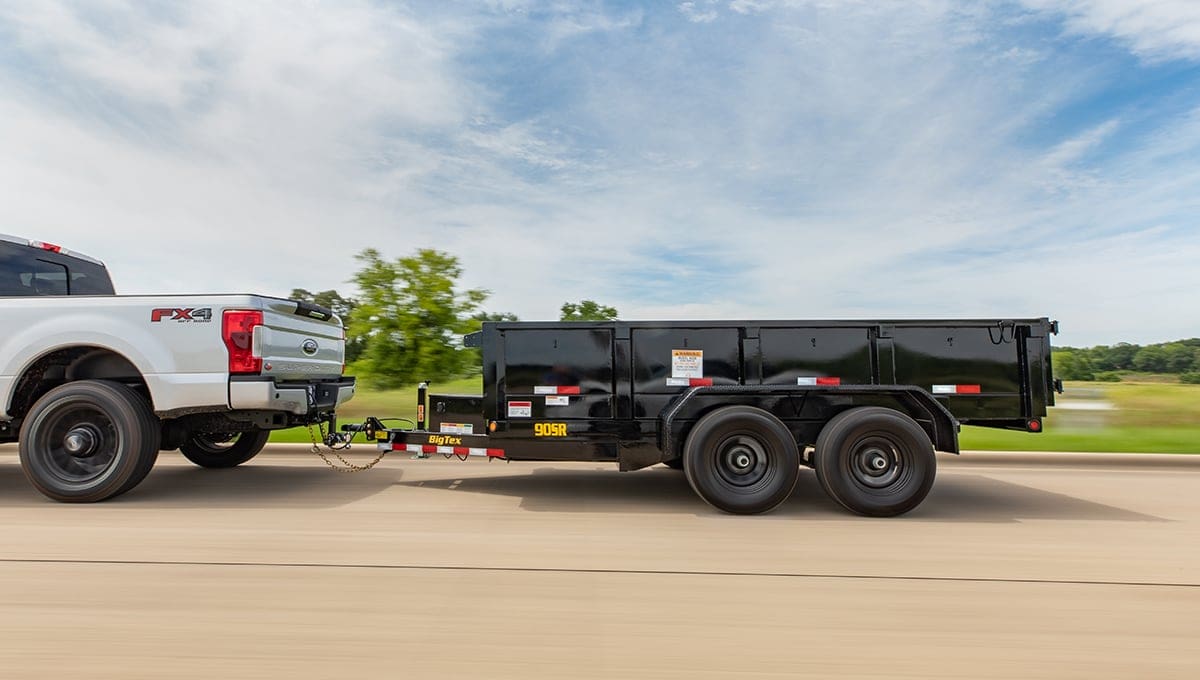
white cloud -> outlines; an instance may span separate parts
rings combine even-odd
[[[1191,0],[1021,0],[1026,6],[1064,17],[1068,31],[1080,35],[1106,35],[1128,44],[1134,52],[1148,58],[1175,58],[1200,59],[1200,2]]]
[[[364,222],[365,234],[346,243],[351,249],[393,233],[398,221],[380,195],[410,206],[423,198],[400,180],[435,171],[438,159],[410,137],[416,132],[456,130],[475,106],[476,92],[456,78],[438,27],[422,25],[401,13],[366,3],[323,5],[283,3],[178,5],[175,16],[156,16],[140,5],[108,3],[89,13],[43,2],[38,12],[8,11],[3,15],[20,48],[48,72],[39,79],[22,80],[20,73],[0,74],[2,116],[0,174],[7,189],[22,199],[7,202],[9,229],[57,238],[114,261],[115,277],[129,291],[262,285],[277,293],[310,278],[303,274],[287,281],[280,275],[296,262],[324,261],[311,278],[333,286],[345,277],[345,257],[326,257],[329,243],[342,241],[355,221]],[[254,265],[227,276],[232,252],[263,254]],[[163,252],[120,254],[131,235]],[[167,251],[192,255],[170,265]]]
[[[677,7],[681,14],[690,21],[694,23],[710,23],[714,21],[718,18],[718,12],[714,9],[715,1],[709,0],[700,4],[691,1],[678,3]]]
[[[1150,133],[1118,114],[1051,134],[1040,126],[1103,87],[1108,74],[1097,64],[1066,61],[1047,44],[995,30],[1007,20],[990,9],[932,0],[916,3],[734,2],[738,28],[693,41],[682,4],[666,8],[673,22],[584,6],[506,0],[475,14],[414,15],[402,7],[361,2],[328,4],[176,5],[165,15],[115,1],[85,12],[46,2],[32,13],[1,9],[0,98],[0,230],[53,241],[107,259],[124,292],[348,288],[353,253],[370,244],[393,256],[431,245],[462,257],[466,284],[494,290],[489,309],[552,318],[562,301],[590,297],[618,307],[626,317],[1061,316],[1068,343],[1141,341],[1195,335],[1200,309],[1186,303],[1200,284],[1193,234],[1200,186],[1200,116],[1164,117]],[[691,2],[699,17],[720,5]]]

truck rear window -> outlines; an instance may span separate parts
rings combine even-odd
[[[105,267],[84,260],[50,253],[20,245],[0,243],[0,296],[17,296],[113,295],[114,290]]]

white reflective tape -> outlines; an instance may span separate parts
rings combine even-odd
[[[534,386],[534,395],[550,395],[557,394],[557,386]]]
[[[813,386],[817,385],[817,377],[797,377],[797,385],[802,385]]]
[[[938,394],[977,395],[981,394],[981,385],[977,384],[957,384],[955,385],[933,385],[932,388],[933,393]]]
[[[437,446],[435,452],[442,455],[469,456],[489,457],[489,450],[493,452],[490,457],[503,457],[503,451],[499,449],[475,448],[454,447],[450,446]],[[406,451],[427,456],[433,453],[425,450],[426,445],[415,444],[399,445],[394,446],[382,441],[378,446],[382,450]]]

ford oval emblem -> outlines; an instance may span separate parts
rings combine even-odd
[[[318,343],[312,339],[306,339],[301,346],[301,350],[305,355],[310,356],[317,354],[319,347]]]

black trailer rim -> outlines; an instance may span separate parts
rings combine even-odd
[[[769,475],[771,471],[769,455],[767,449],[760,440],[753,436],[745,434],[736,434],[724,438],[715,449],[717,473],[725,483],[738,488],[753,487],[762,483]]]
[[[854,443],[846,460],[851,477],[855,483],[869,491],[877,491],[888,490],[905,483],[911,478],[913,473],[910,458],[902,444],[883,434],[871,434],[860,438]]]
[[[93,481],[105,475],[118,456],[121,440],[115,424],[104,411],[89,405],[67,405],[51,413],[45,421],[46,443],[40,452],[49,472],[67,483],[85,483]]]

